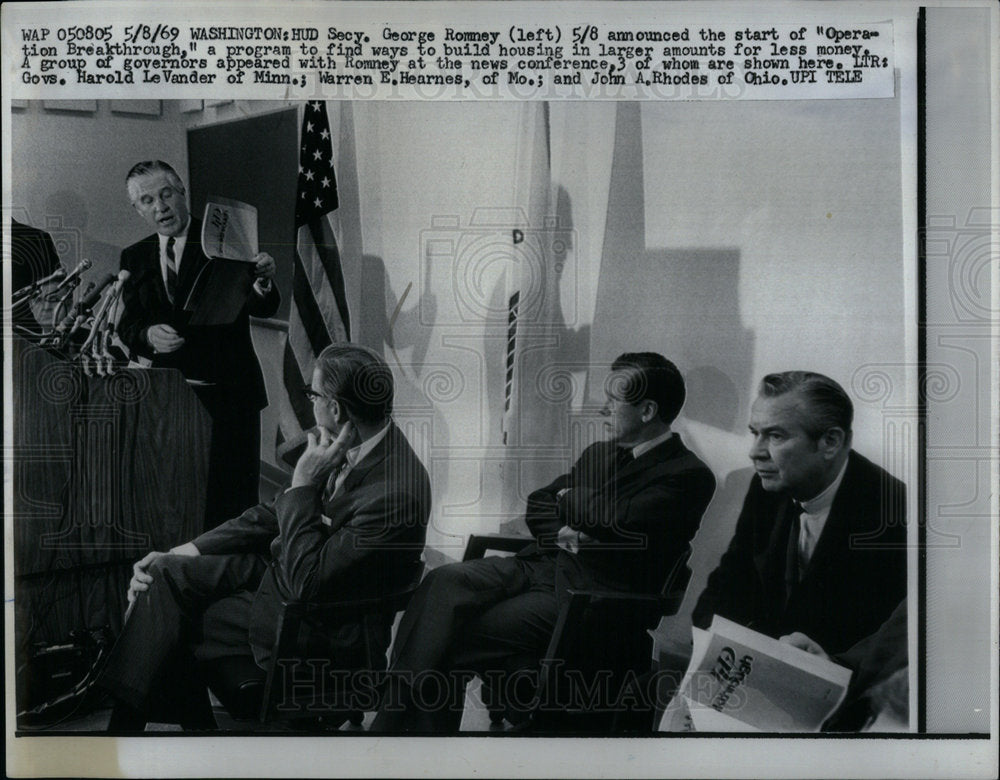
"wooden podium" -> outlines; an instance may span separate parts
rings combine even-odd
[[[179,372],[171,369],[123,370],[110,377],[87,377],[76,362],[64,360],[50,351],[15,337],[11,355],[13,375],[13,526],[15,593],[15,633],[18,663],[25,662],[32,646],[66,641],[71,630],[109,625],[116,634],[121,628],[132,564],[150,550],[164,550],[193,538],[200,531],[204,514],[211,430],[210,418]]]

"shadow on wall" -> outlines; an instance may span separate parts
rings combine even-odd
[[[619,103],[605,239],[591,342],[591,354],[610,358],[624,351],[657,351],[676,363],[686,380],[687,400],[678,424],[687,445],[707,463],[718,479],[717,491],[694,540],[691,564],[694,573],[683,608],[687,615],[731,537],[752,470],[746,465],[744,432],[748,413],[744,400],[752,394],[755,333],[743,326],[739,295],[741,255],[738,247],[649,248],[646,244],[646,213],[641,115],[638,103]],[[596,403],[600,389],[594,382],[587,395]]]
[[[88,230],[89,214],[86,200],[77,192],[70,190],[61,190],[50,195],[45,202],[44,222],[35,225],[46,230],[52,237],[63,266],[70,270],[82,259],[90,259],[94,266],[86,272],[85,279],[98,279],[107,274],[117,274],[120,266],[120,255],[122,247],[98,240]],[[113,207],[128,208],[123,184],[122,205]]]
[[[440,537],[427,540],[436,547],[445,546],[444,539],[454,536],[436,524],[441,496],[447,495],[448,485],[447,451],[450,442],[448,425],[441,409],[454,399],[454,390],[462,386],[453,366],[428,363],[426,359],[432,328],[420,323],[421,315],[433,322],[437,304],[430,289],[421,290],[419,299],[410,287],[401,294],[393,289],[388,279],[383,258],[364,254],[360,268],[360,300],[366,304],[359,306],[353,332],[355,342],[370,347],[381,354],[388,348],[387,360],[393,372],[395,384],[393,418],[429,472],[433,496],[432,529],[438,531]],[[452,538],[453,546],[460,547],[460,539]]]

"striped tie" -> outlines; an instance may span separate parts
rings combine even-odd
[[[174,302],[177,286],[177,274],[175,252],[174,248],[175,238],[171,236],[168,239],[166,246],[166,290],[168,298],[172,304]]]

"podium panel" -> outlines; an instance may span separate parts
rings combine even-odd
[[[13,475],[13,521],[16,634],[19,664],[33,644],[65,641],[71,630],[109,625],[115,633],[120,629],[132,563],[152,549],[164,550],[195,537],[202,525],[205,503],[212,422],[179,371],[171,369],[125,370],[109,377],[85,376],[79,365],[16,337],[12,349],[14,428]]]

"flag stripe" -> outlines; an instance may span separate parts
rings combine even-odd
[[[318,245],[314,243],[315,233],[325,231],[313,231],[313,224],[299,228],[297,248],[299,262],[323,321],[333,341],[349,341],[349,320],[347,312],[346,297],[343,293],[343,276],[339,269],[339,254],[335,243],[330,243]],[[339,281],[341,288],[341,300],[337,299],[334,287]],[[327,263],[334,266],[335,274],[332,279],[326,268]],[[328,233],[328,240],[332,240],[332,233]],[[322,223],[327,223],[327,218],[321,218]],[[328,223],[324,230],[329,231]],[[332,253],[334,262],[329,258]]]
[[[310,343],[313,355],[318,355],[332,340],[325,323],[322,314],[314,296],[300,258],[296,254],[293,267],[293,300],[298,310],[304,332]]]
[[[295,248],[292,271],[292,300],[288,335],[283,352],[284,397],[279,404],[279,439],[289,440],[314,424],[311,404],[304,398],[303,389],[311,377],[307,375],[321,350],[334,341],[345,341],[350,339],[350,322],[340,255],[330,215],[340,204],[334,167],[332,135],[325,105],[322,101],[310,101],[304,109],[300,137],[298,179],[295,206]]]
[[[329,217],[319,221],[320,224],[313,223],[309,225],[318,262],[325,272],[325,279],[333,296],[338,316],[345,334],[344,340],[350,340],[350,318],[346,295],[344,278],[338,244]]]
[[[300,375],[304,380],[309,379],[308,375],[315,358],[311,345],[306,334],[297,308],[293,303],[290,313],[289,324],[288,343],[292,349],[298,365]]]
[[[306,399],[304,393],[305,384],[290,345],[286,342],[283,358],[286,387],[288,391],[289,407],[293,413],[300,428],[304,429],[312,426],[312,411],[309,403]]]

